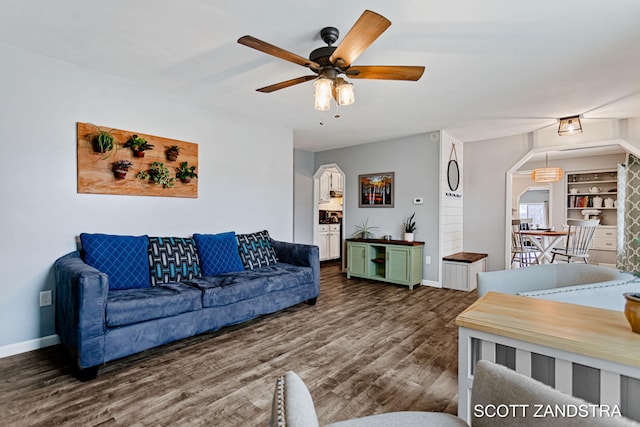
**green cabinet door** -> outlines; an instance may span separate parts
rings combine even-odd
[[[348,245],[348,257],[347,276],[349,277],[353,275],[361,277],[366,277],[368,273],[367,265],[368,266],[368,244],[360,244],[349,242]]]
[[[387,272],[386,279],[392,282],[402,284],[410,284],[411,264],[411,248],[397,247],[388,246],[387,249],[386,259],[387,257],[386,274]]]

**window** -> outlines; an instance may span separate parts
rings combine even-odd
[[[540,202],[538,203],[520,203],[519,210],[519,218],[532,218],[532,228],[548,228],[548,213],[547,206],[546,202]]]

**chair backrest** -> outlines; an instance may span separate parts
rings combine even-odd
[[[569,235],[566,240],[566,245],[565,249],[567,253],[578,255],[586,255],[591,247],[593,237],[600,221],[598,219],[592,220],[580,220],[568,219],[567,222]]]
[[[530,218],[523,219],[512,219],[512,231],[511,235],[512,239],[512,250],[522,250],[526,245],[526,240],[518,233],[522,230],[530,230],[529,224],[531,224],[533,220]]]
[[[471,401],[471,426],[476,427],[526,426],[535,425],[556,427],[591,426],[630,426],[637,425],[626,418],[588,417],[556,417],[550,416],[542,418],[534,418],[535,405],[549,405],[550,408],[589,405],[586,401],[563,393],[531,378],[500,365],[483,360],[479,360],[475,368]],[[288,371],[277,380],[273,398],[272,412],[270,427],[318,427],[319,425],[312,397],[303,380],[293,371]],[[374,423],[370,417],[355,419],[352,424],[347,420],[336,424],[343,426],[385,426],[396,425],[401,426],[418,425],[414,422],[388,422],[382,421]],[[495,416],[498,405],[501,409],[510,408],[507,416]],[[432,419],[427,425],[444,425],[443,421],[434,423]]]
[[[319,427],[318,421],[313,400],[311,395],[307,387],[301,378],[294,371],[288,371],[277,380],[273,398],[270,427]]]
[[[500,365],[486,361],[480,359],[475,368],[471,401],[471,427],[534,426],[566,427],[581,426],[631,426],[636,424],[627,418],[619,417],[595,416],[554,416],[547,412],[547,416],[539,417],[534,416],[538,407],[543,411],[548,408],[554,411],[558,408],[585,408],[580,405],[593,405],[581,399],[565,394],[538,381]],[[500,416],[496,415],[497,406],[503,409]],[[510,408],[505,416],[504,408]]]

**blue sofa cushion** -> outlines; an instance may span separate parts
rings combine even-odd
[[[203,307],[207,308],[227,305],[260,296],[265,296],[271,292],[289,289],[313,282],[313,273],[311,267],[304,267],[283,263],[278,263],[273,265],[231,274],[223,274],[215,276],[207,276],[184,282],[203,291]]]
[[[109,276],[109,290],[117,290],[143,288],[148,288],[150,284],[148,256],[147,257],[148,236],[131,236],[81,233],[80,237],[84,254],[84,262]]]
[[[239,254],[235,232],[227,232],[216,234],[194,234],[193,236],[200,256],[203,276],[213,276],[224,273],[228,273],[242,271],[244,268]]]
[[[202,295],[200,291],[189,286],[179,283],[168,283],[143,289],[134,289],[113,291],[109,292],[106,307],[106,321],[107,327],[112,328],[162,318],[173,316],[186,312],[202,309]]]
[[[238,248],[244,269],[251,269],[258,268],[278,263],[276,252],[273,246],[272,241],[267,230],[254,233],[237,235]]]
[[[200,261],[196,247],[195,241],[191,238],[169,237],[149,237],[148,255],[150,271],[150,282],[152,287],[158,284],[174,282],[180,282],[186,279],[201,277]]]

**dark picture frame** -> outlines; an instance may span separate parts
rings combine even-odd
[[[358,204],[360,208],[378,207],[387,208],[393,208],[395,199],[394,190],[395,179],[394,172],[386,172],[382,173],[363,174],[358,176],[359,186],[359,198]]]

